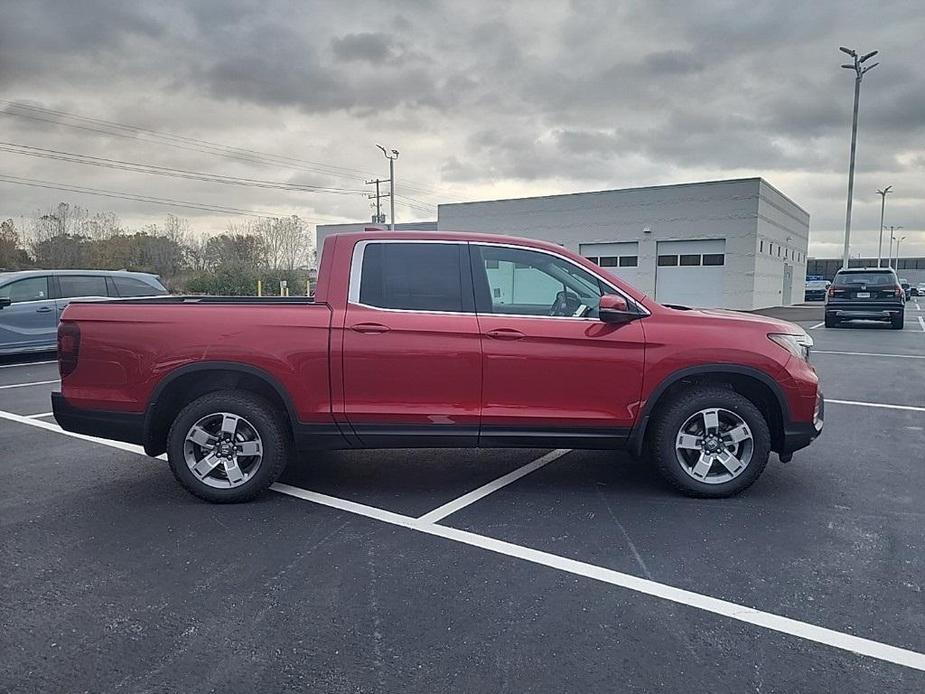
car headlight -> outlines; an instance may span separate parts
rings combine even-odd
[[[813,344],[813,339],[805,332],[801,334],[768,334],[769,338],[795,356],[808,362]]]

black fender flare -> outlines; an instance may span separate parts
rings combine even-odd
[[[751,377],[763,384],[773,393],[780,409],[783,427],[790,422],[788,401],[778,383],[767,373],[757,368],[734,364],[717,363],[715,364],[705,364],[684,368],[673,372],[662,380],[652,391],[640,412],[629,438],[628,448],[636,456],[641,455],[645,435],[651,415],[661,398],[670,387],[683,379],[694,376],[711,375],[731,375]]]

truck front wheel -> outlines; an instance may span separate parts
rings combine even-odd
[[[289,436],[281,413],[264,398],[249,392],[225,390],[205,394],[182,409],[172,424],[168,436],[168,462],[175,477],[191,493],[209,502],[226,503],[249,501],[269,487],[281,474],[289,458]]]
[[[743,491],[759,477],[767,462],[770,451],[770,435],[768,425],[763,415],[751,401],[733,390],[716,386],[695,386],[677,395],[657,412],[650,442],[654,461],[661,475],[673,486],[686,495],[700,497],[727,497]]]

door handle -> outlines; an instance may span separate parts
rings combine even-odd
[[[490,338],[502,340],[518,340],[524,338],[525,334],[517,330],[509,328],[499,328],[487,331],[486,334]]]
[[[350,329],[356,332],[366,334],[379,334],[387,332],[391,329],[388,326],[377,323],[361,323],[350,326]]]
[[[51,311],[52,309],[51,308],[46,306],[47,307],[43,307],[36,309],[36,312],[41,313],[46,313]]]

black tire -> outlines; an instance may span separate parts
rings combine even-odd
[[[656,415],[649,444],[656,468],[666,481],[683,494],[694,497],[711,498],[727,497],[740,493],[754,483],[766,466],[770,452],[770,432],[764,416],[752,402],[733,390],[718,386],[694,385],[679,394],[659,409]],[[693,415],[701,410],[714,407],[728,410],[741,417],[751,430],[753,445],[752,457],[742,472],[727,482],[712,484],[695,479],[683,469],[675,447],[675,442],[683,424]]]
[[[247,391],[222,390],[205,394],[182,409],[175,419],[168,434],[167,445],[168,462],[175,477],[188,491],[200,498],[213,503],[234,503],[248,501],[259,495],[278,479],[288,462],[291,449],[290,437],[283,413],[264,398]],[[215,488],[205,483],[191,471],[185,460],[184,449],[187,434],[195,423],[208,415],[226,412],[244,418],[262,440],[262,458],[259,466],[250,478],[237,486],[226,488]]]
[[[836,328],[840,326],[840,321],[833,315],[826,313],[824,320],[824,324],[826,328]]]
[[[900,330],[904,329],[904,310],[891,319],[891,328],[894,330]]]

